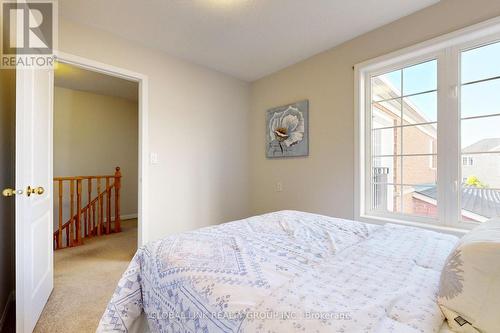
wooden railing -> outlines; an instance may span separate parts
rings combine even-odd
[[[53,235],[54,250],[64,248],[82,245],[84,239],[114,232],[120,232],[120,199],[121,177],[120,167],[116,167],[114,175],[93,176],[59,177],[54,178],[54,189],[58,196],[58,228]],[[69,204],[69,218],[63,223],[64,204]],[[70,200],[65,200],[64,196],[67,191]],[[112,218],[112,208],[114,208],[114,221]],[[103,179],[105,187],[103,189]]]

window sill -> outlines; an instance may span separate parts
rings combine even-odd
[[[358,222],[359,221],[372,224],[383,225],[387,223],[391,223],[396,224],[417,227],[433,231],[451,234],[456,236],[461,237],[470,231],[470,229],[453,227],[440,225],[436,225],[425,223],[404,220],[386,217],[382,217],[367,215],[363,215],[358,218]],[[471,225],[471,230],[474,226],[476,225]]]

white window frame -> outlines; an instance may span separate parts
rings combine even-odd
[[[361,221],[380,224],[388,222],[410,225],[459,233],[464,232],[475,227],[478,223],[461,221],[462,212],[459,208],[459,195],[462,165],[460,143],[460,54],[465,50],[500,41],[500,16],[493,19],[471,26],[383,56],[354,65],[355,77],[355,125],[355,160],[354,219]],[[371,113],[371,77],[427,61],[437,59],[438,120],[437,149],[438,219],[403,214],[367,211],[366,209],[370,193],[365,190],[370,181],[369,164],[371,160],[370,134],[371,118],[366,116]]]

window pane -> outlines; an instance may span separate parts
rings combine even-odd
[[[466,85],[461,87],[461,116],[464,117],[498,114],[500,113],[500,79]]]
[[[399,126],[401,123],[401,99],[394,100],[377,102],[373,103],[372,108],[372,128]]]
[[[427,124],[425,125],[418,125],[406,126],[402,128],[403,141],[402,148],[402,155],[413,154],[435,154],[437,149],[437,124]]]
[[[500,76],[500,60],[500,43],[496,43],[466,51],[462,53],[461,62],[461,73],[462,83],[464,83]]]
[[[472,119],[461,120],[461,144],[462,152],[481,152],[500,151],[500,116],[491,117]]]
[[[480,187],[473,185],[464,185],[461,190],[461,209],[462,221],[484,222],[491,218],[500,217],[500,190]]]
[[[372,78],[372,108],[370,116],[371,122],[371,150],[370,181],[367,187],[371,201],[368,208],[381,212],[401,213],[420,216],[436,217],[437,207],[429,204],[426,206],[415,199],[417,189],[432,187],[436,189],[437,143],[437,61],[434,60],[405,68]],[[419,156],[403,156],[415,154]]]
[[[461,217],[463,221],[483,222],[491,218],[500,216],[500,153],[493,152],[500,152],[500,116],[493,116],[474,119],[462,119],[461,124],[461,145],[462,155],[460,160],[461,168]],[[494,79],[489,81],[479,82],[461,86],[461,117],[481,117],[500,113],[500,79]],[[461,64],[462,83],[494,78],[500,75],[500,43],[495,43],[467,51],[462,53]]]
[[[398,178],[400,178],[400,173],[401,157],[374,157],[372,163],[372,183],[396,183]]]
[[[429,93],[421,94],[404,98],[404,103],[403,114],[404,124],[411,124],[433,122],[437,121],[437,92],[433,92]]]
[[[436,170],[433,166],[433,155],[427,156],[407,156],[403,157],[403,176],[402,183],[408,185],[418,185],[420,186],[436,184],[437,174]]]
[[[463,186],[467,186],[477,188],[495,188],[500,189],[500,153],[495,153],[491,154],[482,154],[462,155],[462,180]]]
[[[404,186],[403,189],[402,199],[403,201],[403,213],[413,215],[434,218],[438,218],[437,199],[437,188],[434,184],[430,186]]]
[[[400,190],[401,186],[389,184],[371,184],[372,209],[379,212],[384,212],[401,213],[401,203]]]
[[[401,96],[401,70],[397,70],[389,73],[378,76],[372,78],[372,101],[377,101],[395,98]]]
[[[437,89],[437,60],[433,60],[427,62],[416,65],[409,67],[403,69],[403,95],[405,96],[410,94],[414,94]]]
[[[401,155],[401,129],[399,126],[394,128],[376,129],[372,131],[372,156],[383,155]]]

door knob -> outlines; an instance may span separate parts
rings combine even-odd
[[[45,192],[43,187],[39,187],[33,188],[30,186],[28,186],[25,193],[28,197],[32,195],[33,194],[41,195]],[[23,194],[23,190],[16,190],[9,188],[7,188],[2,191],[2,195],[5,197],[11,197],[17,194],[19,194],[17,195]]]
[[[21,194],[24,192],[21,190],[16,190],[9,188],[7,188],[2,191],[2,195],[5,197],[11,197],[15,195],[16,194]]]
[[[42,187],[31,188],[31,186],[28,186],[26,190],[26,194],[28,197],[32,195],[30,194],[35,194],[42,195],[44,192],[44,188]]]

